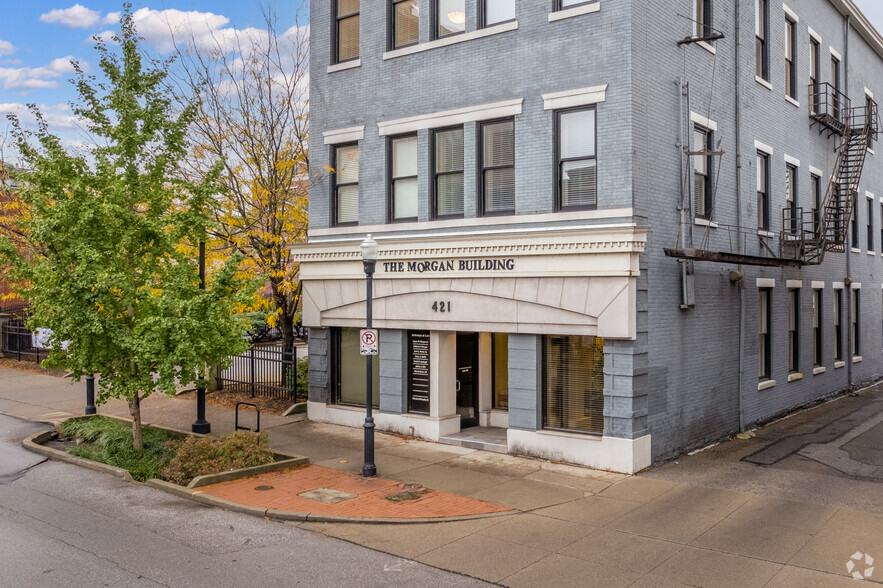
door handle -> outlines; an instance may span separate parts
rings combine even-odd
[[[455,381],[455,391],[458,392],[459,392],[461,387],[459,378],[458,380]]]

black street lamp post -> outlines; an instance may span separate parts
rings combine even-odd
[[[373,394],[373,355],[366,355],[366,417],[364,425],[364,461],[362,471],[364,477],[375,477],[377,472],[374,460],[374,432],[375,426],[372,412]],[[378,244],[369,234],[360,246],[363,260],[367,291],[366,306],[367,329],[372,329],[372,311],[373,279],[378,251]]]
[[[211,432],[211,425],[205,418],[205,403],[206,391],[204,387],[200,387],[196,389],[197,397],[197,418],[191,428],[192,432],[200,434],[207,434]],[[199,267],[200,289],[206,290],[205,269],[205,244],[204,240],[200,240],[199,245]]]

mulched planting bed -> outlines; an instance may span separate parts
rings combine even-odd
[[[67,374],[61,370],[51,370],[42,368],[39,364],[31,360],[25,360],[19,361],[11,356],[4,358],[0,358],[0,368],[6,368],[25,372],[45,375],[49,375],[57,377],[63,377]]]
[[[301,401],[305,401],[305,399],[296,400],[292,398],[278,398],[259,396],[252,397],[248,392],[238,392],[223,390],[210,392],[206,394],[206,402],[210,404],[232,409],[235,408],[236,402],[246,402],[256,404],[262,413],[276,415],[280,415],[295,403]],[[186,392],[177,396],[180,398],[190,398],[195,399],[196,392]],[[242,407],[242,411],[251,410],[247,407]]]

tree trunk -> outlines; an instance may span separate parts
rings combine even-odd
[[[133,419],[132,427],[133,433],[133,448],[139,451],[143,449],[142,430],[140,402],[140,395],[137,391],[132,399],[129,400],[129,405],[130,413]]]

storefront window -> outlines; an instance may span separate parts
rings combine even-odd
[[[508,410],[508,334],[504,333],[493,333],[493,408],[497,409]]]
[[[603,412],[604,403],[603,394],[604,381],[603,370],[603,339],[591,336],[545,336],[543,341],[544,367],[544,428],[602,434],[604,425]]]
[[[337,390],[336,398],[338,403],[348,405],[365,406],[366,392],[366,358],[360,354],[359,337],[359,329],[353,328],[342,328],[336,330],[334,343]],[[379,407],[380,386],[379,377],[379,356],[373,356],[372,380],[372,403],[373,407]]]

